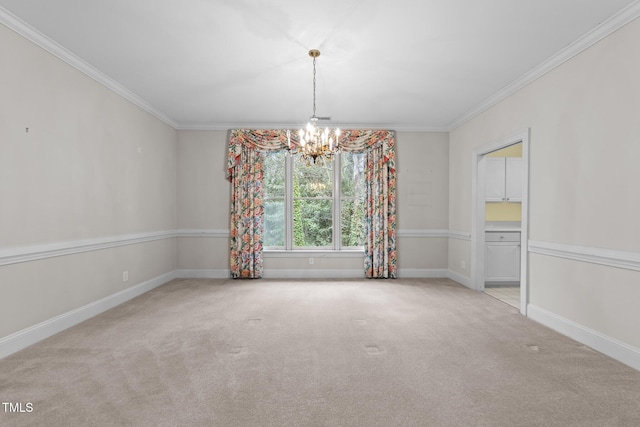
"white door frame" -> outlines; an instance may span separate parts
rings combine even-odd
[[[527,316],[528,292],[528,201],[529,173],[529,148],[530,130],[527,129],[518,133],[477,148],[472,152],[472,222],[471,245],[471,280],[472,288],[479,291],[484,291],[485,263],[485,206],[484,195],[485,183],[484,170],[485,164],[484,159],[486,154],[522,142],[523,174],[522,203],[520,273],[520,313]]]

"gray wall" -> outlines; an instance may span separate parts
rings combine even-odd
[[[0,101],[0,252],[4,265],[0,265],[0,338],[176,270],[176,237],[154,238],[154,233],[166,234],[177,227],[176,191],[177,173],[177,138],[176,131],[90,78],[0,24],[0,38],[2,95]],[[129,271],[129,280],[123,283],[122,271]],[[88,247],[101,249],[85,251]]]
[[[0,25],[0,81],[4,82],[0,106],[0,314],[0,344],[13,334],[145,283],[160,283],[176,276],[227,277],[229,183],[225,181],[226,131],[176,131],[78,71]],[[551,246],[566,256],[551,255],[532,250],[529,256],[529,310],[541,319],[582,331],[632,353],[640,361],[640,315],[636,306],[640,298],[640,221],[639,167],[640,56],[637,52],[640,23],[636,20],[450,133],[398,132],[398,227],[399,275],[406,277],[446,276],[469,280],[471,242],[463,236],[471,232],[471,155],[474,149],[530,127],[530,248]],[[313,265],[287,254],[283,257],[268,256],[264,262],[268,276],[313,275],[354,275],[361,270],[362,259],[322,257]],[[129,281],[121,280],[124,271],[129,271]],[[579,253],[596,254],[585,258]]]
[[[181,276],[198,277],[228,277],[228,233],[230,184],[225,180],[227,132],[221,131],[179,131],[178,214],[180,231],[178,268]],[[398,132],[397,138],[398,192],[398,264],[400,276],[446,275],[447,262],[448,182],[448,133]],[[265,256],[265,277],[362,277],[363,265],[362,256],[352,256],[325,254],[267,254]],[[310,256],[315,258],[313,266],[307,262]]]
[[[630,350],[640,361],[640,311],[636,308],[640,297],[640,274],[638,264],[640,260],[640,192],[637,187],[640,177],[638,162],[640,158],[640,57],[637,43],[640,38],[640,22],[637,19],[450,133],[450,198],[449,225],[454,230],[471,231],[471,160],[473,149],[530,128],[529,261],[529,286],[530,314],[542,320],[615,345],[616,340],[636,348]],[[457,241],[450,246],[448,263],[451,270],[468,277],[470,273],[460,268],[461,261],[470,262],[471,242]],[[622,267],[607,265],[607,256],[614,263],[625,264],[624,260],[636,260]],[[553,255],[539,253],[543,247],[558,249]]]

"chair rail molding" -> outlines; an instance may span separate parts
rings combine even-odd
[[[177,230],[166,230],[105,237],[100,237],[70,241],[58,242],[26,246],[4,248],[0,248],[0,266],[25,262],[98,250],[128,245],[144,243],[159,240],[174,238],[178,235]]]
[[[528,243],[529,252],[532,253],[562,258],[578,261],[631,270],[640,271],[640,253],[603,248],[573,245],[551,242],[533,240],[529,240]]]
[[[451,238],[463,240],[471,240],[471,232],[458,231],[446,229],[399,229],[397,232],[397,237],[404,238]],[[222,238],[226,238],[230,236],[229,230],[225,229],[180,229],[178,232],[178,237],[201,237]]]
[[[471,233],[469,232],[458,231],[454,230],[450,230],[449,233],[449,237],[453,239],[468,241],[471,241]]]
[[[406,238],[445,238],[449,237],[449,230],[445,229],[399,229],[397,232],[397,237]]]
[[[185,238],[196,237],[221,238],[226,238],[230,237],[230,231],[227,229],[179,229],[177,233],[177,237],[181,237]]]

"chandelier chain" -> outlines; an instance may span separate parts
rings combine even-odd
[[[313,115],[312,117],[316,118],[316,58],[314,55],[313,60]]]

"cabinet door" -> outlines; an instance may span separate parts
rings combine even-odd
[[[485,201],[490,202],[502,202],[505,198],[505,158],[501,157],[485,157]]]
[[[486,281],[520,281],[520,245],[516,244],[509,244],[499,243],[495,244],[487,243],[485,257]]]
[[[506,201],[515,202],[522,202],[522,185],[523,181],[522,177],[523,173],[523,163],[522,158],[516,157],[510,157],[506,159],[506,166],[505,164],[506,175],[505,184],[506,188],[505,193]]]

